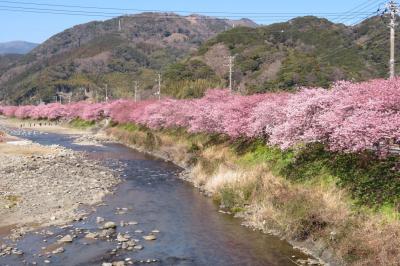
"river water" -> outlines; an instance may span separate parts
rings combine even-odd
[[[101,146],[82,146],[73,144],[73,139],[77,137],[57,134],[32,134],[24,137],[45,145],[56,144],[87,153],[88,157],[115,168],[122,166],[121,174],[123,181],[118,185],[114,194],[106,197],[105,202],[90,213],[85,220],[72,223],[70,227],[63,228],[55,227],[46,229],[55,234],[49,235],[33,232],[23,237],[16,246],[25,253],[21,256],[15,255],[0,257],[0,265],[44,265],[46,259],[52,265],[100,265],[104,262],[121,261],[129,258],[134,265],[140,265],[149,259],[154,261],[152,265],[294,265],[297,259],[306,259],[307,256],[292,248],[292,246],[276,237],[262,234],[241,226],[241,221],[229,215],[218,212],[218,207],[211,199],[207,198],[189,184],[177,177],[182,169],[173,164],[136,151],[119,144],[105,144]],[[117,248],[118,244],[116,240],[105,241],[101,240],[89,241],[83,237],[87,231],[98,231],[99,226],[96,222],[96,217],[102,217],[107,221],[122,222],[137,221],[138,225],[118,226],[117,231],[128,234],[134,238],[139,240],[144,249],[131,251],[119,249],[113,254],[112,250]],[[72,243],[64,245],[65,252],[49,257],[44,256],[44,248],[55,244],[61,235],[72,234],[77,236]],[[159,230],[156,241],[144,241],[142,236],[154,230]],[[118,208],[128,208],[126,213],[116,214]],[[140,229],[143,233],[135,232]]]

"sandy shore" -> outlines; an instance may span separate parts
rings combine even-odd
[[[12,229],[17,235],[31,229],[43,226],[64,224],[84,216],[78,210],[80,206],[98,204],[106,194],[111,193],[113,188],[119,181],[115,174],[111,170],[85,158],[83,154],[57,146],[45,146],[6,136],[0,144],[0,234],[8,233]],[[74,135],[78,131],[70,130]]]

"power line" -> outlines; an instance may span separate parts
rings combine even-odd
[[[371,1],[375,1],[373,0],[368,0],[364,2],[363,2],[355,7],[345,12],[341,15],[338,16],[337,19],[341,19],[343,24],[343,15],[344,15],[348,15],[348,14],[353,12],[357,10],[357,9],[364,8],[367,3],[368,5]]]
[[[345,47],[341,46],[342,47],[337,47],[337,48],[331,51],[331,53],[320,58],[320,60],[322,60],[337,54],[349,48]],[[351,25],[352,27],[356,25],[375,14],[375,15],[378,13],[379,7],[378,10],[363,18],[359,20],[358,20]],[[363,6],[362,10],[364,10],[371,7],[373,5],[375,5],[375,3],[367,3],[371,0],[364,2],[364,4],[358,6]],[[378,8],[382,3],[384,2],[382,2],[378,4]],[[355,10],[354,8],[351,10]],[[366,4],[368,5],[365,5]]]
[[[16,11],[36,13],[44,14],[42,13],[53,14],[78,15],[83,16],[98,17],[107,18],[111,18],[119,16],[123,16],[126,14],[96,11],[74,10],[63,9],[43,8],[26,7],[20,6],[0,5],[1,10],[12,11]],[[293,15],[284,15],[283,12],[281,16],[277,13],[271,13],[270,15],[256,16],[252,16],[247,18],[258,20],[263,19],[293,18]],[[158,15],[158,18],[162,18],[162,17],[170,19],[179,18],[180,20],[180,17],[174,14],[162,13],[164,14]],[[368,13],[362,12],[360,13],[354,13],[354,15],[345,15],[351,18],[355,17],[359,17]],[[137,16],[142,18],[146,17],[150,18],[154,18],[154,16],[143,14],[137,14]],[[229,18],[233,19],[242,18],[242,16],[234,16],[224,16],[224,18]],[[337,16],[333,13],[331,14],[327,13],[323,16],[329,18],[332,16]],[[214,20],[219,18],[213,17],[202,17],[199,19],[210,19]],[[314,14],[307,14],[310,15],[316,15]]]
[[[323,60],[329,57],[331,57],[340,53],[348,49],[350,47],[346,47],[342,46],[336,49],[332,50],[332,52],[326,55],[319,58],[321,60]],[[365,43],[374,38],[379,37],[383,37],[384,33],[379,33],[377,34],[371,38],[370,38],[367,40],[366,40],[360,44],[359,45],[363,46]]]
[[[173,12],[180,13],[192,13],[215,14],[219,14],[242,15],[302,15],[313,14],[330,15],[334,15],[343,14],[343,12],[312,12],[308,13],[282,12],[238,12],[216,11],[197,11],[179,10],[175,10],[165,11],[161,10],[139,9],[131,9],[108,7],[102,7],[88,6],[74,5],[52,4],[47,4],[33,2],[17,1],[12,1],[0,0],[0,2],[5,3],[18,4],[40,6],[62,7],[67,8],[75,8],[92,9],[105,10],[124,11],[124,13],[129,12],[168,12],[175,13]],[[344,12],[347,13],[349,12]]]

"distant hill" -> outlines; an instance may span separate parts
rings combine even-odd
[[[0,43],[0,55],[11,54],[26,54],[33,50],[34,48],[38,46],[38,44],[34,43],[27,42],[23,41],[10,41],[12,42],[8,42]]]
[[[175,14],[155,13],[145,13],[115,18],[102,22],[96,21],[76,26],[53,36],[28,54],[19,59],[16,64],[9,64],[9,68],[0,69],[0,100],[6,100],[10,102],[36,102],[40,100],[49,101],[53,100],[56,93],[65,93],[74,92],[72,100],[78,100],[88,96],[97,99],[103,99],[105,93],[104,89],[107,84],[113,97],[125,97],[132,94],[132,85],[134,81],[139,81],[147,96],[152,94],[156,74],[162,70],[165,66],[178,61],[197,51],[200,46],[211,38],[235,25],[254,27],[255,23],[246,19],[234,21],[195,15],[187,16],[179,16]]]
[[[286,22],[260,26],[249,20],[245,19],[234,21],[194,15],[188,16],[159,13],[144,13],[137,15],[120,17],[102,22],[97,21],[75,26],[52,37],[29,53],[18,58],[0,57],[0,100],[15,103],[36,103],[41,100],[48,102],[53,100],[56,93],[77,100],[88,98],[95,100],[105,99],[105,86],[112,98],[132,97],[134,92],[134,82],[138,80],[141,98],[155,97],[157,73],[161,72],[163,77],[163,94],[179,98],[198,97],[209,87],[227,87],[228,79],[227,56],[236,55],[234,70],[234,88],[246,94],[277,90],[292,90],[299,86],[316,86],[327,87],[333,82],[339,80],[363,80],[387,76],[389,56],[388,25],[378,16],[366,20],[355,26],[336,24],[324,19],[311,16],[299,17]],[[400,57],[400,46],[396,47],[396,53]]]
[[[363,80],[387,77],[389,57],[389,45],[387,24],[379,17],[370,18],[353,27],[333,23],[325,19],[310,16],[296,18],[287,22],[254,28],[240,27],[221,33],[201,46],[198,51],[178,63],[170,65],[165,71],[167,79],[167,93],[176,97],[188,97],[201,95],[203,91],[193,91],[191,84],[200,79],[204,83],[211,82],[228,84],[228,77],[227,56],[236,55],[234,73],[235,89],[245,93],[253,93],[277,90],[291,90],[300,86],[316,86],[327,87],[333,82],[339,80]],[[400,46],[396,47],[396,55],[400,56]]]

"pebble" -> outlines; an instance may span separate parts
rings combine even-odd
[[[106,222],[103,226],[103,229],[115,229],[117,227],[116,223],[115,223],[111,221],[110,222]]]
[[[101,223],[105,221],[105,219],[101,217],[97,217],[96,219],[96,223]]]
[[[105,237],[109,237],[113,235],[114,233],[115,235],[116,230],[113,228],[108,229],[102,230],[100,234],[99,235],[99,236],[104,238]]]
[[[90,239],[95,239],[100,235],[97,233],[90,232],[86,234],[85,237],[85,238]]]
[[[13,250],[13,252],[12,253],[16,255],[22,255],[25,254],[21,251],[19,250]]]
[[[59,243],[70,243],[74,240],[73,239],[71,235],[67,235],[58,240]]]
[[[66,250],[62,247],[60,247],[51,252],[54,254],[57,254],[62,253]]]
[[[61,224],[74,218],[73,212],[77,207],[77,202],[85,204],[97,203],[103,196],[110,193],[114,185],[118,183],[118,179],[112,174],[114,171],[99,164],[91,162],[87,159],[85,159],[83,153],[70,150],[62,147],[50,146],[44,146],[34,143],[24,144],[27,150],[34,150],[39,149],[41,155],[41,150],[45,151],[44,155],[23,156],[18,153],[12,156],[2,153],[0,155],[0,175],[2,179],[2,185],[7,184],[7,193],[12,191],[14,195],[19,195],[22,200],[18,201],[16,205],[8,202],[0,202],[0,210],[6,217],[14,208],[17,214],[16,219],[21,219],[22,222],[30,217],[34,219],[32,223],[40,225],[44,223],[49,223],[53,224],[55,220]],[[23,136],[25,134],[29,135],[27,131],[21,131],[19,135]],[[78,174],[70,174],[73,170]],[[78,220],[85,219],[82,215]],[[7,204],[10,209],[5,209]],[[14,239],[20,238],[15,235]]]
[[[143,236],[143,240],[144,239],[148,241],[152,241],[157,239],[155,235],[146,235],[148,236]]]
[[[120,242],[126,242],[128,241],[130,237],[127,235],[122,235],[120,232],[117,236],[117,241]]]

